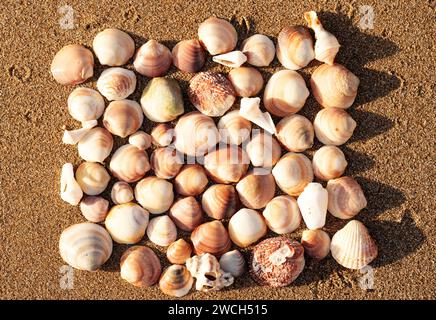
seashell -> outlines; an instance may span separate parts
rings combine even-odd
[[[272,119],[270,114],[267,112],[261,112],[260,107],[260,98],[256,97],[257,98],[242,98],[241,101],[239,113],[242,117],[254,123],[266,131],[271,134],[275,134],[276,130],[275,125]]]
[[[358,214],[361,210],[367,206],[367,201],[363,192],[359,184],[351,177],[342,177],[340,178],[328,181],[326,189],[328,193],[328,211],[334,216],[341,219],[349,219]]]
[[[319,61],[329,64],[333,64],[335,57],[339,50],[340,45],[336,37],[332,34],[324,29],[314,10],[309,12],[305,12],[304,15],[309,27],[315,32],[315,39],[316,39],[314,48],[315,58]]]
[[[242,52],[237,50],[238,51],[233,51],[215,56],[211,59],[215,62],[231,68],[238,68],[242,65],[247,61],[247,57]]]
[[[150,148],[152,143],[152,137],[148,134],[140,130],[129,136],[128,143],[135,146],[141,150],[146,150]]]
[[[314,128],[315,134],[318,140],[322,143],[328,145],[333,145],[338,146],[343,144],[350,139],[356,127],[356,122],[352,118],[345,110],[337,108],[327,108],[318,112],[315,118],[314,123]]]
[[[199,204],[194,197],[190,196],[189,197],[178,199],[180,200],[175,201],[171,208],[170,207],[169,215],[178,228],[184,231],[192,231],[203,222],[203,216],[201,208]]]
[[[203,167],[197,164],[188,164],[183,167],[175,178],[173,182],[176,192],[181,195],[186,196],[194,196],[198,195],[202,193],[206,187],[208,183],[208,179],[205,171]]]
[[[82,123],[82,128],[74,130],[64,130],[63,138],[62,140],[64,144],[68,144],[73,145],[77,144],[90,130],[98,124],[97,120],[91,120],[83,122]]]
[[[214,148],[219,141],[220,137],[218,130],[213,120],[209,117],[198,112],[191,112],[182,116],[178,121],[175,127],[175,133],[176,137],[175,146],[178,151],[192,157],[202,156],[210,150]]]
[[[122,204],[126,203],[131,202],[134,200],[133,190],[129,184],[123,181],[117,181],[113,186],[111,192],[111,197],[112,201],[116,204]]]
[[[211,72],[201,72],[195,75],[190,81],[188,91],[188,96],[191,103],[202,113],[207,116],[216,117],[222,116],[225,112],[231,108],[235,101],[236,97],[235,98],[236,93],[231,83],[226,76],[220,73]]]
[[[269,229],[278,234],[283,234],[290,233],[294,231],[300,226],[301,220],[301,214],[297,202],[293,197],[281,195],[274,198],[268,203],[263,211],[263,216]]]
[[[244,97],[251,97],[257,95],[263,87],[264,81],[261,74],[257,69],[250,67],[237,67],[239,68],[232,69],[229,74],[228,77],[235,90],[237,96]]]
[[[281,143],[288,151],[297,152],[301,152],[307,150],[313,146],[314,135],[314,131],[312,123],[308,119],[303,116],[297,114],[293,114],[284,118],[278,123],[276,127],[277,131],[277,138]]]
[[[143,120],[143,114],[140,105],[136,101],[130,100],[124,99],[126,100],[115,101],[111,102],[106,109],[103,118],[103,124],[107,130],[113,134],[124,138],[134,133],[142,126]]]
[[[304,248],[299,242],[288,239],[284,237],[275,237],[264,240],[255,246],[251,253],[249,264],[249,269],[251,277],[259,284],[274,287],[284,287],[290,285],[300,274],[303,270],[305,265],[304,254]]]
[[[345,227],[340,230],[332,237],[330,249],[333,257],[340,265],[350,269],[361,269],[373,261],[378,256],[378,249],[376,244],[370,235],[366,227],[360,221],[352,220],[345,225]]]
[[[185,266],[179,265],[170,265],[163,273],[159,281],[159,287],[161,291],[168,295],[177,297],[181,297],[189,293],[192,287],[193,283],[193,279],[191,275]]]
[[[200,43],[197,39],[192,40],[185,40],[181,41],[175,45],[172,51],[173,62],[176,67],[182,71],[190,73],[195,73],[200,71],[204,65],[206,59],[206,55],[204,50]]]
[[[254,66],[260,67],[264,67],[268,66],[273,61],[275,54],[275,48],[274,44],[267,36],[260,34],[256,34],[243,41],[241,46],[241,50],[247,57],[247,62]]]
[[[326,181],[340,177],[344,172],[348,164],[345,158],[344,154],[338,147],[332,146],[323,146],[318,150],[314,153],[312,162],[314,174],[317,178]]]
[[[80,203],[80,209],[84,217],[89,221],[97,223],[104,221],[108,213],[109,209],[109,201],[99,196],[85,196]]]
[[[78,204],[83,196],[83,192],[80,186],[76,180],[74,176],[74,171],[72,163],[66,163],[62,166],[61,175],[61,184],[60,193],[61,199],[74,206]]]
[[[98,91],[88,88],[82,87],[78,87],[72,91],[68,98],[67,105],[68,103],[68,111],[71,116],[76,120],[82,122],[93,120],[97,120],[103,114],[105,107],[105,103],[103,98]]]
[[[328,199],[328,194],[326,189],[324,189],[320,183],[308,183],[304,190],[300,195],[297,200],[298,205],[300,209],[303,219],[308,229],[314,230],[322,228],[325,224],[327,211]]]
[[[147,153],[139,149],[133,145],[127,144],[117,149],[113,155],[110,161],[109,168],[111,172],[116,178],[125,182],[130,183],[135,182],[141,179],[150,169],[150,165],[148,159]]]
[[[245,260],[242,254],[237,250],[232,250],[222,255],[219,261],[220,266],[222,270],[226,272],[231,274],[234,277],[238,277],[244,274],[246,266]]]
[[[158,148],[154,150],[151,156],[150,160],[150,164],[152,169],[157,177],[164,179],[170,179],[175,177],[178,173],[183,165],[183,158],[181,158],[176,149],[169,147],[163,148]]]
[[[159,77],[150,80],[144,90],[141,97],[140,102],[144,113],[149,120],[156,122],[166,122],[174,120],[180,115],[184,113],[184,107],[182,93],[181,89],[177,81],[174,79]]]
[[[231,241],[240,247],[246,247],[256,242],[261,238],[267,233],[267,227],[265,221],[261,215],[256,211],[251,209],[243,208],[234,214],[231,218],[228,225],[229,234]]]
[[[96,35],[93,42],[93,48],[96,55],[101,65],[116,66],[120,66],[126,64],[131,57],[133,56],[135,48],[135,44],[132,38],[126,33],[120,30],[116,29],[106,29]]]
[[[62,85],[74,85],[82,83],[93,76],[94,60],[92,52],[83,46],[74,44],[65,46],[59,51],[57,52],[52,61],[51,66],[51,72],[55,80]]]
[[[303,78],[300,74],[295,71],[289,70],[282,70],[277,72],[271,77],[266,86],[264,92],[263,101],[266,109],[274,115],[284,117],[298,112],[304,105],[306,100],[309,95],[309,91]]]
[[[310,160],[303,154],[289,152],[280,159],[272,170],[273,175],[277,184],[282,191],[292,196],[297,196],[302,193],[307,184],[313,181],[313,172]]]
[[[325,108],[337,108],[346,109],[352,105],[357,95],[358,87],[360,82],[359,78],[343,66],[338,64],[329,65],[323,64],[314,71],[311,77],[310,83],[313,94],[318,103]]]
[[[84,162],[77,168],[75,176],[77,181],[81,188],[83,192],[89,195],[97,195],[103,192],[106,188],[110,180],[110,176],[106,170],[101,164],[93,162]]]
[[[281,154],[281,149],[279,144],[275,138],[269,134],[265,133],[256,133],[252,138],[246,145],[246,150],[247,154],[250,159],[252,164],[256,167],[271,167],[277,163],[280,158]]]
[[[108,260],[112,253],[113,246],[111,237],[107,231],[102,226],[92,223],[86,222],[84,223],[74,224],[63,231],[60,237],[59,244],[59,249],[62,259],[71,266],[80,270],[95,271]]]
[[[175,137],[175,133],[173,128],[167,124],[163,123],[159,124],[153,128],[151,132],[152,142],[155,145],[159,147],[165,147],[170,145],[173,141]]]
[[[133,71],[118,67],[113,67],[103,71],[97,81],[97,88],[102,95],[110,101],[115,100],[121,100],[125,99],[132,94],[135,90],[137,81],[136,76]]]
[[[242,179],[237,183],[236,188],[240,200],[245,207],[252,209],[259,209],[265,207],[270,200],[274,197],[275,191],[275,182],[274,178],[270,172],[264,169],[256,169],[258,170],[249,173]]]
[[[229,219],[237,210],[239,206],[239,199],[235,187],[232,185],[220,184],[216,184],[211,186],[203,193],[202,198],[202,207],[209,217],[219,220],[224,219]]]
[[[105,226],[114,241],[121,244],[134,244],[138,242],[143,238],[146,229],[149,223],[149,213],[136,203],[126,203],[124,204],[116,205],[111,208],[105,220]]]
[[[207,154],[204,158],[204,166],[209,175],[211,176],[212,180],[218,183],[227,183],[238,182],[244,175],[248,169],[249,159],[245,151],[238,147],[233,145],[229,145],[218,149]]]
[[[95,127],[89,131],[86,135],[79,140],[78,145],[78,152],[80,157],[86,161],[93,162],[102,162],[108,157],[112,150],[113,146],[113,138],[109,131],[103,128],[99,127]]]
[[[319,260],[323,259],[329,254],[330,250],[330,238],[328,234],[322,230],[319,229],[315,230],[304,230],[302,234],[301,244],[302,244],[306,253],[313,258]]]
[[[164,212],[168,210],[171,206],[174,200],[173,187],[171,183],[163,179],[154,176],[150,176],[145,178],[138,182],[135,188],[135,197],[139,204],[153,214],[159,214]]]
[[[278,36],[276,51],[277,57],[281,64],[286,68],[292,70],[298,70],[305,67],[315,58],[314,45],[312,37],[308,29],[302,26],[283,27]]]
[[[157,245],[162,246],[168,246],[172,243],[177,239],[177,230],[175,225],[173,221],[166,215],[162,215],[151,219],[147,228],[147,235],[150,240]]]
[[[182,265],[185,264],[186,260],[190,258],[191,257],[192,249],[190,244],[188,243],[183,239],[179,239],[171,244],[170,245],[167,250],[166,254],[169,261],[174,264],[178,264]]]
[[[195,228],[191,235],[191,240],[196,254],[209,253],[215,256],[219,257],[230,249],[231,243],[229,236],[226,229],[222,223],[217,220],[212,221],[204,223]]]
[[[120,261],[120,268],[121,278],[138,287],[149,287],[157,283],[161,274],[161,264],[159,259],[155,253],[150,248],[143,246],[134,246],[127,249],[123,254]]]
[[[147,77],[158,77],[163,75],[167,72],[170,67],[172,63],[172,56],[170,51],[165,45],[161,44],[154,40],[150,40],[141,46],[138,50],[135,57],[133,64],[137,72]]]
[[[218,128],[220,132],[220,138],[223,143],[230,144],[239,145],[249,138],[251,130],[251,122],[244,118],[240,116],[238,110],[233,110],[222,116],[218,123]]]
[[[237,33],[234,27],[226,20],[214,17],[210,17],[200,24],[198,31],[198,37],[200,42],[206,49],[211,55],[223,54],[232,51],[236,47],[237,41]]]

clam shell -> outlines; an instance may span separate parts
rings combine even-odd
[[[247,62],[254,66],[260,67],[264,67],[268,66],[273,61],[275,54],[275,48],[274,44],[267,36],[260,34],[256,34],[243,41],[241,46],[241,50],[247,57]]]
[[[168,295],[177,297],[181,297],[189,293],[192,287],[193,283],[193,279],[190,273],[185,266],[179,265],[170,265],[163,273],[159,281],[159,287],[161,291]]]
[[[161,266],[160,261],[156,254],[149,248],[144,246],[133,246],[126,250],[122,256],[120,262],[120,268],[121,278],[138,287],[149,287],[157,283],[161,274]]]
[[[251,122],[244,118],[240,116],[238,110],[233,110],[222,116],[218,123],[218,128],[220,133],[221,141],[227,144],[239,145],[249,138],[251,130]]]
[[[174,65],[180,70],[185,72],[192,73],[199,72],[202,68],[204,64],[206,59],[206,55],[204,50],[198,40],[194,39],[195,40],[185,40],[181,41],[175,45],[172,51],[173,61]]]
[[[230,218],[237,210],[239,206],[239,201],[237,193],[235,187],[232,185],[221,184],[211,185],[203,194],[202,197],[202,207],[203,209],[209,217],[220,220]]]
[[[230,273],[233,277],[237,277],[241,276],[245,272],[246,266],[245,260],[242,254],[237,250],[232,250],[222,255],[219,261],[220,267],[221,267],[223,271]]]
[[[263,216],[267,225],[269,229],[278,234],[283,234],[290,233],[294,231],[300,226],[301,220],[301,214],[296,200],[292,197],[283,195],[274,198],[268,203],[263,211]]]
[[[341,219],[350,219],[359,213],[367,205],[367,201],[363,192],[359,184],[351,177],[343,177],[328,181],[326,189],[328,193],[328,211],[334,216]]]
[[[101,65],[116,66],[120,66],[126,64],[131,57],[133,56],[135,48],[135,44],[132,38],[126,33],[120,30],[116,29],[106,29],[96,35],[93,42],[93,48],[96,55]]]
[[[261,215],[256,211],[251,209],[243,208],[234,214],[231,218],[228,225],[229,234],[231,241],[240,247],[246,247],[256,242],[261,238],[267,233],[267,227],[265,221]]]
[[[105,103],[103,98],[100,93],[95,90],[88,88],[80,87],[73,90],[70,94],[67,101],[69,114],[76,120],[82,122],[98,119],[103,114],[105,107]]]
[[[170,51],[165,45],[161,44],[154,40],[150,40],[140,47],[137,52],[133,64],[136,71],[141,74],[147,77],[156,77],[164,75],[170,67],[172,62],[172,56]]]
[[[179,173],[175,178],[173,182],[176,192],[181,195],[186,196],[194,196],[198,195],[202,193],[206,187],[208,183],[208,179],[205,171],[203,167],[197,164],[188,164],[183,166]]]
[[[168,259],[171,263],[176,264],[182,265],[185,264],[186,260],[190,258],[191,257],[192,249],[190,244],[183,239],[179,239],[171,244],[167,249],[167,253],[166,254]]]
[[[214,56],[212,59],[215,62],[231,68],[238,68],[242,65],[247,61],[247,57],[242,52],[237,50],[238,51],[234,51]]]
[[[253,136],[251,140],[247,143],[246,147],[246,151],[249,158],[253,166],[258,167],[271,167],[277,163],[280,158],[281,154],[281,149],[279,144],[275,138],[271,135],[267,133],[258,133]]]
[[[117,149],[113,155],[110,161],[109,168],[111,172],[117,179],[130,183],[140,180],[150,168],[147,153],[139,149],[133,145],[127,144]]]
[[[288,151],[297,152],[301,152],[306,150],[312,147],[314,138],[314,130],[312,124],[308,119],[303,116],[296,114],[285,117],[276,125],[277,132],[276,136],[281,143]]]
[[[89,195],[97,195],[103,192],[106,188],[110,180],[110,176],[106,170],[101,164],[93,162],[84,162],[77,168],[75,176],[77,181],[81,188],[83,192]]]
[[[170,179],[175,177],[183,166],[183,159],[177,152],[177,150],[171,147],[167,147],[163,148],[158,148],[154,150],[151,156],[150,160],[150,164],[152,169],[157,177],[165,179]]]
[[[236,47],[237,41],[237,33],[235,29],[228,21],[214,17],[211,17],[201,23],[198,29],[198,38],[201,43],[211,55],[223,54],[232,51]]]
[[[112,187],[111,194],[111,198],[115,205],[116,204],[122,204],[130,202],[134,200],[133,189],[128,183],[121,181],[115,183]]]
[[[327,108],[318,112],[315,118],[314,123],[314,128],[315,134],[318,140],[322,143],[327,145],[331,145],[338,146],[343,144],[348,141],[351,137],[356,127],[356,122],[352,118],[345,110],[337,108]]]
[[[173,187],[171,183],[163,179],[154,176],[150,176],[145,178],[138,182],[135,188],[135,198],[141,206],[148,210],[151,214],[159,214],[164,212],[168,210],[171,206],[174,200]]]
[[[302,234],[301,243],[303,246],[306,253],[313,258],[319,260],[323,259],[329,254],[330,250],[330,238],[328,234],[322,230],[319,229],[315,230],[304,230]]]
[[[125,99],[132,94],[135,90],[137,81],[136,76],[133,71],[118,67],[115,67],[104,70],[97,81],[97,89],[104,97],[110,101],[115,100],[121,100]]]
[[[317,150],[314,154],[312,162],[314,174],[318,179],[326,181],[340,177],[344,172],[348,164],[345,158],[344,154],[338,147],[332,146],[324,146]]]
[[[259,209],[265,207],[270,200],[274,197],[275,191],[275,181],[273,175],[266,170],[262,169],[257,169],[256,171],[249,173],[242,179],[237,183],[236,188],[240,200],[245,207],[252,209]]]
[[[309,183],[304,189],[304,190],[300,195],[297,200],[298,205],[300,209],[301,213],[307,227],[312,230],[322,228],[325,224],[327,211],[328,199],[328,195],[327,190],[324,189],[320,183]]]
[[[135,146],[141,150],[146,150],[150,148],[152,143],[152,137],[148,134],[144,132],[139,130],[131,135],[128,140],[128,143]]]
[[[315,58],[314,45],[312,37],[308,29],[302,26],[293,26],[291,27],[286,27],[282,29],[278,36],[276,50],[277,58],[284,67],[291,70],[298,70],[305,67]]]
[[[155,145],[159,147],[165,147],[170,145],[173,141],[175,137],[175,131],[172,127],[167,124],[163,123],[161,123],[154,127],[151,132],[152,142]]]
[[[103,118],[103,124],[107,130],[113,134],[124,138],[134,133],[142,126],[143,120],[143,114],[140,105],[136,101],[130,100],[126,100],[115,101],[111,102],[106,109]]]
[[[103,128],[99,127],[95,127],[88,132],[78,143],[78,152],[80,157],[86,161],[93,162],[102,162],[108,157],[112,150],[113,146],[113,138],[109,131]]]
[[[234,88],[236,95],[242,97],[249,97],[256,96],[260,91],[263,88],[264,82],[263,78],[261,74],[257,69],[250,67],[239,67],[231,70],[228,76],[229,79]]]
[[[216,220],[211,222],[207,222],[198,226],[191,234],[191,240],[193,244],[194,250],[196,254],[209,253],[215,256],[219,257],[230,249],[231,243],[229,236],[226,229],[223,224],[219,221]]]
[[[175,225],[173,221],[166,215],[162,215],[151,219],[147,228],[147,235],[150,240],[154,243],[160,246],[168,246],[176,240],[177,236],[177,230]]]
[[[80,186],[76,180],[74,176],[74,169],[72,163],[66,163],[62,166],[60,184],[61,184],[60,189],[60,193],[61,199],[74,206],[79,203],[83,196],[83,192]]]
[[[223,147],[207,154],[204,158],[204,167],[213,180],[218,183],[227,183],[238,182],[247,171],[249,163],[249,159],[245,151],[238,147],[231,145],[232,146]]]
[[[108,213],[109,209],[109,201],[99,196],[85,196],[80,203],[80,209],[84,217],[89,221],[97,223],[104,221]]]
[[[199,204],[194,197],[190,196],[176,200],[170,209],[169,215],[172,219],[178,228],[184,231],[192,231],[203,222],[203,216],[201,208]]]

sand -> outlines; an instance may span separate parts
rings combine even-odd
[[[61,143],[63,127],[73,128],[78,126],[68,115],[66,101],[72,87],[58,85],[52,78],[49,69],[52,57],[64,45],[76,42],[90,47],[95,34],[107,27],[119,27],[133,35],[137,47],[152,37],[172,48],[178,41],[195,37],[198,25],[212,14],[231,20],[237,28],[240,39],[255,33],[263,33],[275,39],[279,31],[286,25],[304,24],[302,13],[311,9],[322,11],[320,16],[326,28],[337,35],[342,47],[337,59],[361,79],[360,91],[350,113],[358,124],[354,136],[342,149],[350,163],[345,174],[355,177],[362,186],[368,200],[368,206],[356,217],[367,225],[380,249],[379,257],[372,263],[374,280],[373,289],[365,290],[359,286],[360,272],[341,268],[331,257],[319,262],[307,259],[307,266],[299,278],[288,288],[273,289],[256,285],[247,275],[237,279],[235,285],[223,291],[205,294],[195,291],[184,298],[189,299],[436,299],[434,211],[434,118],[435,6],[434,1],[200,1],[67,1],[74,10],[74,30],[60,29],[58,7],[64,5],[65,1],[25,1],[5,0],[0,3],[0,38],[2,42],[0,53],[0,260],[0,299],[167,299],[156,286],[148,289],[138,289],[121,280],[118,271],[119,258],[126,246],[115,246],[114,254],[102,270],[95,273],[73,271],[73,288],[63,290],[61,268],[64,264],[58,253],[58,238],[64,228],[84,220],[78,208],[64,203],[59,196],[60,168],[64,162],[80,163],[76,148]],[[361,4],[373,5],[375,16],[373,29],[361,30],[359,8]],[[311,95],[301,113],[311,120],[320,108]],[[329,216],[325,230],[332,236],[345,222]],[[169,76],[179,80],[184,89],[190,77],[172,68]],[[282,68],[275,59],[272,66],[261,70],[266,79]],[[307,82],[318,63],[313,61],[309,67],[301,71]],[[138,99],[147,80],[141,76],[133,98]],[[97,66],[94,78],[84,86],[94,87],[102,68]],[[164,250],[144,241],[158,252],[165,267]],[[209,62],[206,69],[228,71]],[[288,237],[299,239],[302,231],[301,227]],[[306,153],[311,156],[320,143]]]

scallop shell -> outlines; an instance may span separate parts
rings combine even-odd
[[[173,221],[166,215],[162,215],[151,219],[147,228],[147,235],[150,240],[154,243],[160,246],[168,246],[172,243],[177,239],[177,230],[175,225]]]
[[[254,123],[266,131],[271,134],[275,134],[276,130],[275,125],[272,119],[270,114],[267,112],[262,112],[260,109],[260,98],[256,97],[257,98],[242,98],[241,101],[239,113],[242,117]]]
[[[220,132],[221,141],[224,143],[229,144],[239,145],[249,138],[251,130],[251,122],[244,118],[240,116],[238,110],[233,110],[222,116],[218,123],[218,128]]]
[[[151,167],[157,177],[165,179],[171,179],[175,177],[179,172],[183,165],[183,159],[177,152],[177,150],[171,147],[167,147],[163,148],[159,148],[155,149],[151,155],[150,162]]]
[[[147,153],[139,149],[133,145],[127,144],[117,149],[113,155],[110,161],[109,168],[111,172],[117,179],[130,183],[140,180],[150,168]]]
[[[277,138],[281,143],[288,151],[297,152],[301,152],[306,150],[312,147],[314,138],[314,130],[312,124],[308,119],[303,116],[296,114],[283,118],[276,126],[277,132]]]
[[[220,257],[219,263],[222,270],[229,273],[234,277],[238,277],[244,274],[246,267],[246,265],[245,260],[242,254],[237,250],[234,250],[227,252]]]
[[[345,158],[344,154],[338,147],[332,146],[324,146],[317,150],[314,154],[312,162],[314,174],[318,179],[326,181],[340,177],[344,172],[348,164]]]
[[[148,134],[144,132],[139,130],[131,135],[130,136],[128,140],[129,144],[133,145],[140,149],[141,150],[146,150],[150,148],[152,143],[152,137]]]
[[[143,114],[140,105],[136,101],[130,100],[126,100],[115,101],[111,102],[106,109],[103,118],[103,124],[107,130],[113,134],[124,138],[134,133],[142,126],[143,120]]]
[[[223,219],[228,219],[238,210],[239,204],[239,199],[235,187],[232,185],[221,184],[211,185],[203,194],[202,197],[202,207],[203,209],[209,217],[220,220]]]
[[[250,159],[253,166],[258,167],[271,167],[277,163],[280,158],[281,154],[281,149],[279,144],[275,138],[269,134],[265,133],[256,133],[252,138],[246,145],[246,150],[247,154]]]
[[[327,190],[324,189],[320,183],[309,183],[304,189],[304,190],[300,195],[297,200],[298,205],[300,209],[301,213],[307,227],[312,230],[321,228],[325,225],[326,219],[328,200],[328,195]]]
[[[113,146],[113,138],[109,131],[101,127],[97,127],[90,130],[78,143],[78,152],[80,157],[86,161],[93,162],[102,162],[108,157],[112,150]]]
[[[231,145],[232,146],[223,147],[207,154],[204,158],[204,167],[213,180],[218,183],[227,183],[238,182],[244,175],[248,169],[249,159],[245,151],[238,147]]]
[[[176,192],[181,195],[186,196],[194,196],[198,195],[202,193],[206,187],[208,183],[208,179],[205,171],[203,167],[197,164],[188,164],[183,166],[179,173],[175,178],[173,182]]]
[[[191,240],[193,244],[194,250],[196,254],[209,253],[218,257],[220,256],[229,250],[231,246],[231,242],[228,234],[226,229],[222,223],[217,220],[211,222],[207,222],[198,226],[191,234]]]
[[[105,107],[105,103],[103,98],[100,93],[95,90],[88,88],[82,87],[78,87],[71,92],[69,96],[67,101],[69,114],[76,120],[82,122],[93,120],[97,120],[103,114]]]
[[[323,230],[318,229],[316,230],[304,230],[302,234],[301,243],[303,246],[306,253],[313,258],[319,260],[323,259],[329,254],[330,250],[330,243],[331,243],[329,235]]]
[[[348,141],[351,137],[356,127],[356,122],[352,118],[345,110],[337,108],[327,108],[318,112],[315,118],[314,123],[314,128],[315,134],[318,140],[324,144],[329,145],[333,145],[338,146],[343,144]]]
[[[230,81],[233,86],[237,96],[244,97],[249,97],[256,96],[261,90],[263,88],[264,82],[263,78],[261,74],[257,69],[250,67],[240,67],[231,70],[228,76]]]
[[[174,200],[173,187],[171,183],[163,179],[154,176],[150,176],[145,178],[138,182],[135,188],[135,197],[139,204],[153,214],[159,214],[164,212],[168,210],[171,206]]]
[[[111,194],[111,198],[114,204],[122,204],[130,202],[134,200],[133,189],[128,183],[121,181],[115,183],[112,187]]]
[[[179,265],[170,265],[163,273],[159,281],[159,287],[161,291],[168,295],[177,297],[181,297],[189,293],[192,287],[193,283],[193,279],[190,273],[185,266]]]
[[[136,76],[133,71],[118,67],[115,67],[104,70],[97,81],[97,89],[104,97],[110,101],[115,100],[121,100],[125,99],[132,94],[135,90],[137,81]]]
[[[135,48],[135,44],[132,38],[126,33],[120,30],[116,29],[106,29],[96,35],[93,42],[93,48],[96,55],[101,65],[116,66],[120,66],[126,64],[131,57],[133,56]]]
[[[165,147],[170,145],[173,141],[175,137],[175,131],[172,127],[167,124],[163,123],[161,123],[154,127],[151,132],[152,142],[155,145],[159,147]]]
[[[290,233],[294,231],[300,226],[301,220],[301,214],[297,202],[294,197],[286,196],[282,195],[274,198],[268,203],[263,211],[263,216],[269,229],[278,234],[283,234]]]
[[[170,51],[165,45],[161,44],[154,40],[150,40],[140,47],[137,52],[133,64],[136,71],[141,74],[147,77],[156,77],[164,75],[170,67],[172,62],[172,56]]]
[[[238,68],[242,65],[247,61],[247,57],[242,52],[237,50],[238,51],[234,51],[214,56],[212,59],[215,62],[228,67],[234,68]]]
[[[109,209],[109,201],[99,196],[85,196],[80,203],[80,209],[84,217],[89,221],[97,223],[104,221],[108,213]]]
[[[206,58],[206,54],[199,41],[195,39],[196,40],[185,40],[181,41],[175,45],[172,51],[173,62],[176,67],[182,71],[190,73],[195,73],[200,71],[204,65]]]
[[[185,264],[186,260],[190,258],[191,257],[192,249],[190,244],[188,243],[183,239],[179,239],[171,244],[167,249],[167,253],[166,254],[168,259],[171,263],[176,264],[182,265]]]
[[[149,248],[144,246],[133,246],[126,250],[122,256],[120,262],[120,268],[121,278],[138,287],[149,287],[157,283],[161,274],[161,266],[160,261],[156,254]]]
[[[312,37],[308,29],[302,26],[293,26],[291,27],[286,27],[281,30],[278,36],[276,49],[277,58],[284,67],[291,70],[298,70],[304,68],[315,58],[314,45]]]
[[[198,29],[198,38],[201,43],[211,55],[223,54],[232,51],[236,47],[237,41],[237,33],[235,29],[228,21],[215,17],[211,17],[201,23]]]
[[[231,218],[228,226],[229,234],[231,241],[240,247],[246,247],[256,242],[261,238],[267,233],[267,227],[265,221],[261,215],[256,211],[251,209],[243,208],[234,214]]]
[[[93,162],[84,162],[77,168],[75,176],[77,181],[81,188],[83,192],[89,195],[97,195],[103,192],[106,188],[110,180],[110,176],[106,170],[101,164]]]
[[[265,207],[270,200],[274,197],[275,191],[275,181],[273,175],[269,171],[262,169],[257,169],[257,170],[247,174],[246,176],[237,183],[236,188],[240,200],[245,207],[252,209],[259,209]]]
[[[274,58],[275,54],[275,48],[274,44],[267,36],[260,34],[256,34],[243,41],[241,46],[241,50],[247,57],[247,62],[254,66],[261,67],[265,67],[270,65]]]
[[[63,260],[71,266],[80,270],[95,271],[108,260],[112,253],[113,246],[111,237],[105,229],[99,225],[87,222],[72,225],[63,231],[60,237],[59,246],[60,254]]]
[[[76,180],[74,176],[74,169],[72,163],[66,163],[62,166],[60,183],[61,185],[60,189],[60,193],[61,199],[74,206],[79,203],[83,196],[83,192],[80,186]]]
[[[201,208],[199,204],[194,197],[190,196],[176,200],[170,209],[169,215],[172,219],[178,228],[184,231],[192,231],[203,222],[203,216]]]

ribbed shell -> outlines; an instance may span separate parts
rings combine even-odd
[[[184,231],[191,231],[201,224],[203,220],[203,216],[201,208],[199,204],[194,197],[190,196],[189,197],[178,199],[172,206],[169,211],[169,215],[172,219],[178,228]]]
[[[181,41],[175,45],[172,51],[173,61],[174,65],[180,70],[185,72],[192,73],[199,72],[202,68],[204,64],[206,59],[206,55],[204,50],[198,40],[194,39],[195,40],[185,40]]]
[[[237,250],[232,250],[222,255],[219,261],[221,267],[223,271],[230,273],[233,277],[239,277],[245,272],[246,266],[245,260],[242,254]]]
[[[277,138],[288,151],[297,152],[302,152],[312,147],[314,138],[314,130],[312,124],[308,119],[303,116],[296,114],[284,118],[278,123],[276,127],[277,131]]]
[[[150,168],[147,153],[130,144],[126,144],[117,149],[112,156],[109,166],[109,168],[113,175],[120,180],[130,183],[140,180]]]
[[[136,76],[133,71],[128,70],[123,68],[115,67],[104,70],[97,81],[97,87],[99,92],[110,101],[115,100],[120,100],[125,99],[132,94],[135,90],[137,81]]]
[[[167,249],[167,253],[166,254],[169,261],[174,264],[178,264],[182,265],[185,264],[186,260],[191,257],[192,250],[191,245],[183,239],[179,239],[171,244]]]
[[[333,145],[338,146],[343,144],[348,141],[351,137],[357,124],[352,118],[345,110],[337,108],[327,108],[318,112],[315,118],[314,123],[314,129],[317,139],[324,144],[329,145]]]
[[[164,75],[170,67],[172,62],[172,56],[170,51],[165,45],[161,44],[154,40],[150,40],[140,47],[137,52],[134,60],[133,64],[137,72],[145,76],[150,77],[156,77]]]
[[[219,221],[212,221],[200,225],[192,232],[191,236],[191,240],[193,244],[195,253],[198,254],[205,253],[209,253],[218,257],[220,256],[229,250],[231,246],[231,242],[228,234],[226,229],[223,224]]]
[[[121,278],[138,287],[149,287],[153,285],[158,281],[161,274],[161,266],[159,258],[156,255],[150,248],[143,246],[133,246],[125,251],[121,258],[120,267]]]
[[[328,211],[334,216],[341,219],[350,219],[359,213],[367,205],[367,201],[363,192],[359,184],[351,177],[342,177],[337,179],[331,180],[327,183],[328,201]]]
[[[159,287],[164,293],[168,295],[177,297],[181,297],[189,293],[193,283],[193,279],[190,273],[185,266],[179,265],[172,265],[165,270],[162,275],[159,281]]]
[[[239,206],[239,199],[235,187],[232,185],[221,184],[211,185],[203,194],[202,197],[202,207],[203,209],[209,217],[220,220],[223,219],[229,219],[237,210]]]

